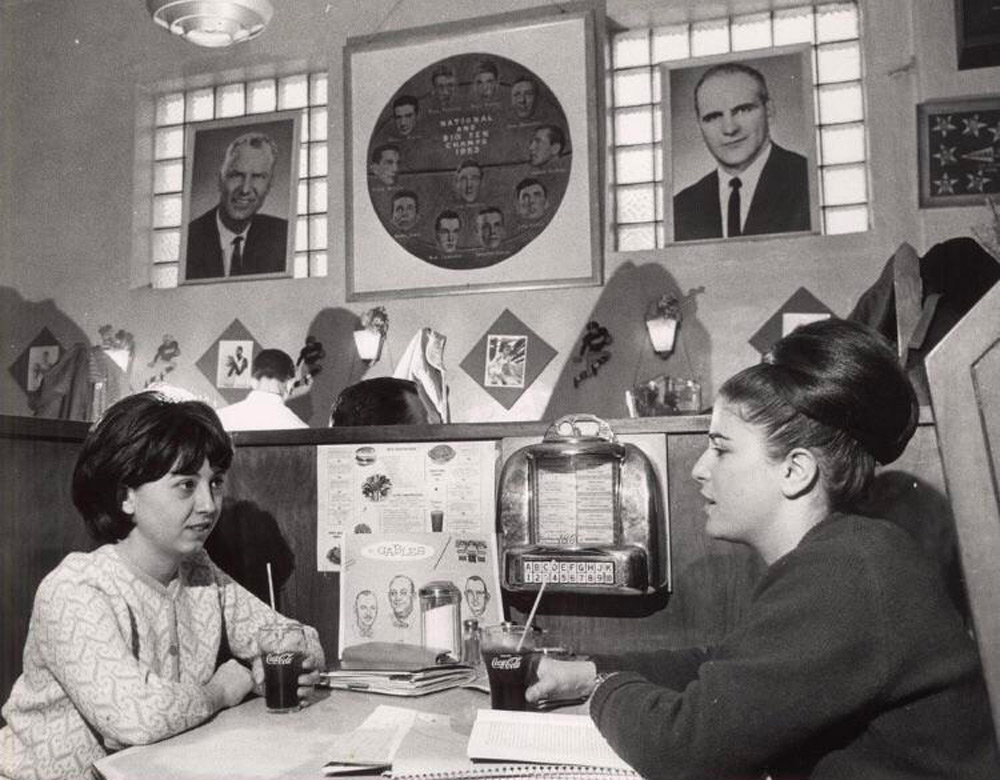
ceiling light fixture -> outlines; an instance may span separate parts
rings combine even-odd
[[[273,10],[269,0],[147,0],[147,8],[157,24],[197,45],[207,47],[224,47],[253,38],[262,32],[272,17]]]

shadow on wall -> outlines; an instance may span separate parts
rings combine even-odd
[[[79,343],[90,345],[88,336],[78,324],[58,308],[51,299],[35,302],[24,299],[18,291],[10,287],[0,286],[0,331],[2,338],[0,345],[0,372],[3,378],[0,382],[0,395],[3,399],[0,409],[0,413],[11,415],[32,416],[28,397],[20,385],[26,379],[16,380],[9,369],[36,338],[43,328],[47,328],[60,344],[64,352]]]
[[[702,384],[702,408],[710,404],[712,385],[709,359],[711,343],[707,329],[697,321],[697,300],[685,305],[674,351],[667,359],[660,358],[653,350],[644,323],[645,312],[650,303],[666,293],[682,299],[689,291],[681,291],[674,279],[661,265],[653,263],[637,266],[629,262],[622,265],[605,285],[601,296],[593,310],[564,325],[578,333],[570,358],[562,370],[542,419],[553,420],[566,414],[586,412],[608,419],[629,417],[625,402],[625,390],[640,382],[662,375],[697,379]],[[611,357],[594,375],[574,384],[586,363],[573,361],[579,353],[582,334],[591,320],[608,329],[614,339],[608,348]]]
[[[359,324],[359,316],[353,312],[339,307],[321,310],[314,318],[303,336],[312,335],[322,343],[326,356],[322,363],[322,370],[314,378],[312,388],[308,394],[289,401],[288,407],[312,428],[327,428],[332,405],[342,390],[349,385],[361,380],[367,367],[359,358],[352,333]]]
[[[294,556],[273,515],[248,499],[225,503],[215,529],[204,546],[212,560],[231,577],[265,603],[269,603],[269,588],[267,580],[267,563],[271,564],[277,608],[281,610],[280,597],[281,588],[289,578],[294,568]]]

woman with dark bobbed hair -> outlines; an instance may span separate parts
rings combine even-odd
[[[805,325],[779,341],[760,365],[745,369],[724,383],[714,406],[706,449],[692,470],[705,501],[708,536],[748,545],[769,565],[739,626],[715,647],[664,651],[578,661],[542,660],[527,699],[590,695],[589,713],[615,750],[646,778],[772,778],[776,780],[833,779],[998,778],[1000,769],[977,649],[930,561],[906,531],[886,521],[853,513],[873,478],[876,463],[889,464],[902,453],[915,428],[919,412],[914,393],[888,344],[872,331],[852,322],[830,320]]]
[[[89,553],[71,553],[39,584],[24,653],[24,669],[2,711],[8,725],[0,733],[0,775],[14,779],[91,778],[91,763],[117,748],[159,740],[198,725],[220,709],[237,704],[264,679],[255,635],[262,624],[286,620],[219,570],[202,549],[220,514],[224,476],[234,456],[231,441],[211,407],[199,401],[175,401],[158,392],[142,392],[115,403],[86,437],[73,474],[72,496],[90,532],[103,545]],[[307,698],[326,661],[315,631],[307,627],[309,649],[298,693]]]

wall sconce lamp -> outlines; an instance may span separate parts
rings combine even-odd
[[[651,302],[647,309],[645,317],[645,324],[654,350],[661,358],[667,358],[673,352],[678,327],[681,321],[680,304],[676,297],[665,293],[658,299]]]
[[[353,335],[359,356],[365,362],[372,364],[379,360],[381,351],[389,326],[389,320],[385,307],[376,307],[366,311],[361,317],[361,328],[354,331]]]
[[[226,47],[255,37],[263,31],[273,15],[273,10],[269,0],[147,0],[147,7],[155,23],[197,45],[205,47]]]

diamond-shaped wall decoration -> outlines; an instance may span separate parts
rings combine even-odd
[[[506,308],[466,356],[460,365],[469,376],[506,409],[510,409],[537,378],[556,354],[556,350]]]
[[[24,392],[29,394],[36,391],[45,372],[57,363],[64,351],[61,345],[47,327],[44,327],[13,363],[9,366],[9,372]]]
[[[749,343],[763,355],[768,351],[775,342],[799,325],[820,319],[826,319],[834,315],[831,309],[820,301],[804,287],[800,287],[764,324],[750,339]]]
[[[195,364],[229,405],[242,399],[249,391],[253,361],[262,348],[259,343],[239,320],[235,319]]]

